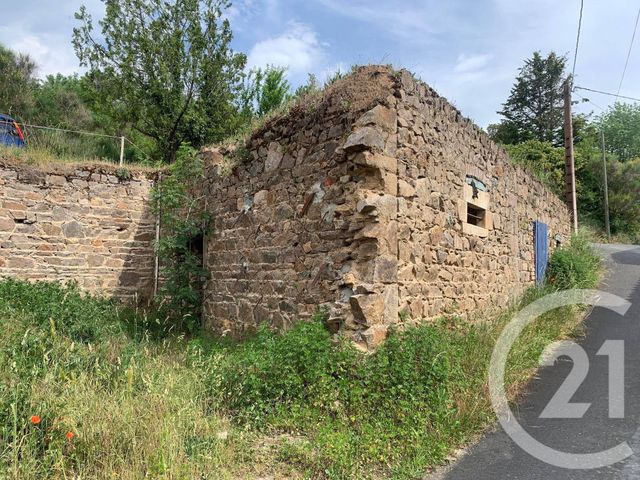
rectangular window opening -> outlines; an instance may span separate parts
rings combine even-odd
[[[472,204],[468,203],[467,206],[467,223],[473,225],[484,228],[486,223],[485,224],[486,216],[486,210]]]

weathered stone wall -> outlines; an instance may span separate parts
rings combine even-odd
[[[566,242],[570,234],[570,214],[564,203],[524,170],[510,162],[505,152],[491,141],[484,133],[432,89],[416,81],[405,70],[400,77],[398,96],[398,161],[399,195],[398,199],[399,243],[398,283],[400,300],[399,309],[414,318],[430,318],[446,311],[471,314],[484,311],[489,307],[502,307],[535,281],[533,221],[540,220],[548,224],[550,252],[554,248],[556,235]],[[487,229],[480,229],[466,224],[465,205],[465,179],[467,175],[477,178],[488,187],[486,196],[488,221]]]
[[[366,206],[362,202],[368,188],[383,189],[385,179],[377,176],[378,170],[348,160],[343,147],[354,123],[373,106],[391,101],[392,79],[381,69],[367,69],[305,104],[295,107],[288,116],[268,123],[247,142],[246,151],[235,150],[240,163],[225,176],[222,153],[215,151],[204,152],[208,162],[206,188],[207,208],[215,221],[207,242],[206,264],[212,275],[205,287],[204,313],[208,325],[217,332],[242,335],[255,329],[259,323],[266,322],[277,328],[285,328],[293,321],[310,316],[320,304],[330,307],[335,321],[344,323],[356,277],[373,275],[373,271],[358,271],[358,266],[378,256],[370,242],[360,234],[367,220]],[[395,139],[386,134],[375,137],[381,152],[395,148]],[[387,120],[389,128],[395,129],[395,116]],[[367,123],[365,118],[359,122],[365,128]]]
[[[153,181],[150,175],[133,172],[131,178],[119,178],[115,169],[102,166],[73,167],[60,165],[42,169],[0,159],[0,276],[10,276],[28,280],[76,281],[85,291],[127,299],[148,297],[153,288],[155,219],[148,209],[148,200]]]
[[[293,109],[290,115],[272,120],[232,155],[241,160],[225,177],[224,150],[209,151],[205,199],[215,222],[207,242],[206,262],[212,276],[205,287],[205,318],[209,326],[218,332],[239,335],[254,329],[261,321],[283,329],[291,322],[309,316],[319,304],[329,308],[333,327],[342,326],[369,347],[376,344],[385,336],[387,326],[410,318],[418,320],[449,312],[468,314],[503,305],[534,281],[532,221],[537,219],[549,223],[551,240],[557,233],[566,241],[570,226],[568,212],[563,203],[523,170],[511,164],[505,153],[434,91],[414,81],[407,72],[394,72],[382,67],[367,67],[336,83],[321,96]],[[487,208],[481,228],[467,222],[468,199]],[[489,191],[477,193],[465,183],[467,174],[483,182]]]

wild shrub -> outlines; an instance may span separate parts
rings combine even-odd
[[[601,267],[601,260],[588,241],[584,234],[580,234],[573,235],[569,244],[554,251],[550,258],[546,273],[546,282],[549,287],[558,290],[589,288],[593,288],[597,283]]]

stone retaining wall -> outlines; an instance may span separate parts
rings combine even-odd
[[[69,167],[53,165],[42,169],[0,160],[0,276],[10,276],[28,280],[75,281],[86,291],[128,299],[149,297],[153,287],[155,219],[148,210],[148,200],[153,178],[142,173],[127,173],[103,166]]]

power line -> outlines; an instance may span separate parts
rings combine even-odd
[[[574,55],[571,79],[572,83],[575,76],[575,71],[577,59],[581,30],[581,26],[583,14],[584,0],[581,0],[578,28],[575,48]]]
[[[617,95],[619,95],[625,76],[627,69],[636,33],[638,25],[640,18],[640,8],[639,8],[635,23],[634,29],[626,59],[621,79],[620,80]]]
[[[613,96],[613,97],[626,99],[634,101],[640,102],[640,98],[637,98],[620,95],[593,89],[588,88],[584,87],[575,86],[574,88],[577,89],[584,90],[609,96]]]
[[[579,95],[578,96],[582,101],[587,102],[591,104],[597,108],[603,111],[604,111],[604,109],[590,100],[591,99],[583,97]]]

